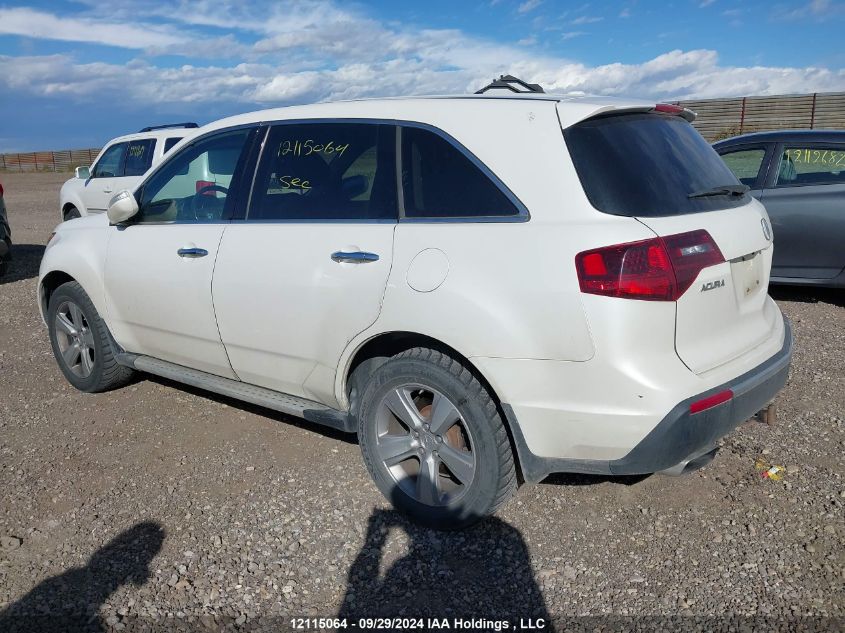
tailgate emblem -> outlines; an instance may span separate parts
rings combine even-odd
[[[765,218],[761,218],[762,231],[764,236],[767,241],[772,241],[772,232],[769,223]]]
[[[725,287],[725,279],[721,279],[712,282],[708,282],[703,284],[701,288],[701,292],[704,292],[718,288]]]

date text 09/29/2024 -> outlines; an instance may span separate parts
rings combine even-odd
[[[546,629],[546,620],[542,618],[521,618],[515,621],[474,618],[359,618],[355,620],[340,617],[326,618],[301,617],[291,618],[290,623],[293,630],[341,630],[346,629],[395,631],[404,630],[425,630],[494,631],[498,632],[511,630],[542,631]]]

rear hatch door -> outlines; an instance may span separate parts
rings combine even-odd
[[[676,300],[676,352],[683,362],[695,373],[703,373],[738,358],[772,336],[779,325],[779,312],[767,295],[772,255],[771,230],[764,207],[747,193],[715,151],[690,124],[688,112],[668,105],[651,110],[605,112],[564,129],[564,136],[584,190],[594,208],[605,213],[635,218],[664,240],[667,250],[680,243],[671,256],[677,274],[686,254],[694,255],[702,250],[717,248],[723,257],[689,274],[688,286]],[[710,236],[701,240],[671,237],[686,234],[701,236],[703,230]]]

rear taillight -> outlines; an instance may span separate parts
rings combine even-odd
[[[690,232],[594,249],[576,254],[576,266],[581,291],[585,293],[623,298],[660,301],[675,301],[686,292],[702,269],[723,262],[723,257],[717,245],[706,230],[698,230]]]

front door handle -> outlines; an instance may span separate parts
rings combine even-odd
[[[104,187],[103,192],[109,194],[113,192],[113,189],[111,188],[105,188]]]
[[[349,252],[337,251],[330,256],[332,260],[339,263],[365,263],[374,262],[379,260],[379,256],[374,253],[358,251]]]
[[[180,257],[187,258],[197,258],[204,257],[208,255],[208,251],[204,249],[195,247],[188,247],[186,248],[181,248],[176,252]]]

